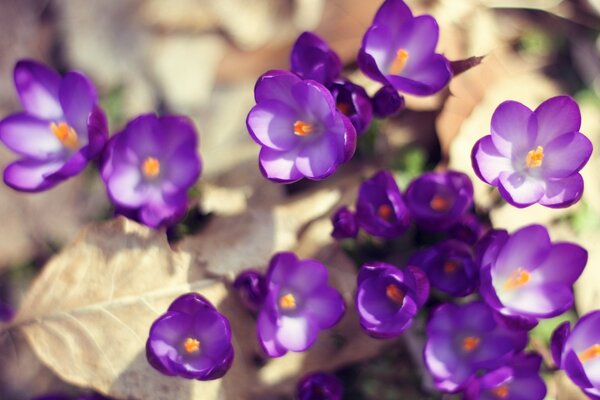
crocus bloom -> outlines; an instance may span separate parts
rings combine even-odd
[[[246,270],[237,275],[233,283],[233,286],[236,290],[242,302],[247,309],[253,312],[258,312],[267,294],[267,287],[265,278],[259,271],[253,270]]]
[[[486,230],[486,228],[477,217],[476,215],[469,213],[465,213],[453,226],[449,228],[448,234],[451,238],[462,241],[468,244],[473,245],[482,237]]]
[[[97,105],[97,95],[93,84],[82,73],[70,71],[63,78],[53,70],[34,61],[24,60],[17,63],[14,70],[14,84],[25,112],[13,114],[0,121],[0,140],[10,149],[22,158],[8,165],[4,172],[4,180],[7,185],[19,191],[34,192],[49,189],[64,180],[80,173],[89,161],[97,157],[103,148],[108,137],[107,121],[103,112]]]
[[[160,316],[151,326],[146,346],[146,355],[149,363],[157,370],[165,375],[178,376],[189,379],[204,380],[212,380],[222,377],[230,367],[233,361],[234,351],[231,342],[231,329],[227,318],[220,314],[210,302],[197,293],[188,293],[177,298],[170,306],[166,313]]]
[[[411,214],[420,228],[430,231],[445,231],[461,219],[464,213],[471,207],[473,200],[473,186],[467,175],[454,171],[434,172],[425,173],[413,180],[407,188],[405,195],[406,202]]]
[[[559,96],[544,101],[534,112],[517,101],[507,101],[500,104],[493,114],[491,124],[491,134],[484,137],[475,144],[472,153],[472,162],[476,173],[483,181],[498,188],[503,198],[515,207],[526,207],[535,203],[554,208],[567,207],[580,199],[583,192],[583,180],[579,172],[587,162],[592,152],[592,145],[589,139],[580,133],[581,117],[578,105],[573,99],[567,96]]]
[[[379,118],[385,118],[394,114],[404,107],[405,102],[403,97],[397,92],[395,88],[389,85],[385,85],[379,89],[372,98],[371,101],[374,115]]]
[[[391,84],[397,91],[421,96],[435,94],[447,85],[452,76],[449,62],[443,55],[435,53],[439,35],[439,29],[436,21],[431,15],[425,15],[414,17],[408,6],[401,0],[386,0],[377,12],[372,24],[364,36],[358,58],[359,67],[369,77],[384,84]]]
[[[392,238],[397,237],[404,233],[409,227],[411,219],[408,209],[405,204],[401,193],[392,174],[388,171],[382,170],[369,179],[362,183],[359,190],[358,198],[356,204],[356,216],[359,226],[371,235],[386,238]]]
[[[477,286],[478,282],[478,268],[475,263],[473,257],[470,247],[464,243],[454,240],[445,240],[427,249],[419,251],[412,255],[407,264],[421,268],[427,275],[432,287],[453,296],[465,296],[473,292]]]
[[[551,243],[547,230],[543,225],[531,225],[520,229],[511,235],[504,231],[498,232],[488,245],[481,258],[480,275],[481,282],[480,291],[487,304],[510,319],[517,319],[527,326],[534,326],[538,318],[550,318],[561,314],[573,305],[573,284],[581,274],[587,261],[587,251],[576,244],[564,242]]]
[[[341,75],[342,64],[340,58],[328,45],[322,38],[315,34],[310,32],[304,32],[297,39],[292,49],[291,56],[291,71],[296,73],[305,79],[309,79],[314,80],[326,86],[328,86]]]
[[[352,158],[356,145],[356,132],[350,120],[336,108],[336,104],[329,90],[314,80],[303,80],[293,73],[282,71],[270,71],[259,78],[255,88],[256,105],[250,110],[246,122],[251,137],[262,146],[259,156],[259,167],[266,178],[276,182],[289,183],[299,180],[304,177],[315,180],[323,179],[333,174],[338,166]]]
[[[478,378],[474,378],[467,386],[463,399],[468,400],[521,400],[525,399],[530,400],[543,400],[547,392],[545,384],[539,373],[542,360],[540,356],[534,353],[520,354],[516,356],[505,365]]]
[[[341,381],[331,374],[320,372],[316,372],[305,376],[298,382],[297,389],[297,400],[342,400],[343,392],[343,387]]]
[[[417,267],[407,267],[403,271],[389,264],[379,262],[361,266],[357,279],[357,290],[355,302],[360,318],[361,327],[371,336],[378,338],[391,338],[399,335],[412,324],[413,319],[418,311],[422,307],[429,295],[429,283],[424,272]]]
[[[358,227],[355,215],[345,206],[339,208],[332,217],[333,230],[331,236],[337,239],[356,238],[358,231]]]
[[[511,358],[525,347],[527,340],[527,333],[523,331],[513,331],[498,323],[494,317],[492,310],[483,303],[478,301],[460,305],[449,303],[444,304],[435,309],[427,326],[427,339],[424,352],[425,363],[433,378],[438,389],[445,392],[453,393],[462,390],[470,379],[481,369],[491,370],[502,366]]]
[[[565,371],[572,381],[577,385],[592,399],[600,399],[600,311],[596,310],[585,315],[577,322],[571,331],[569,321],[565,322],[556,329],[551,340],[551,350],[554,361],[557,366]]]
[[[187,207],[187,191],[195,182],[200,174],[201,164],[197,149],[197,135],[192,123],[188,118],[180,116],[166,116],[158,117],[153,114],[147,114],[138,117],[128,123],[124,130],[112,137],[107,147],[101,173],[110,198],[117,207],[117,211],[138,220],[152,228],[172,224],[184,215]]]
[[[335,100],[338,110],[348,117],[352,123],[358,135],[364,133],[367,129],[372,119],[373,110],[372,109],[371,100],[367,94],[363,87],[355,84],[348,80],[338,80],[328,86]]]
[[[328,271],[319,261],[309,259],[299,260],[293,253],[287,252],[275,254],[270,262],[266,277],[269,292],[264,302],[258,318],[257,329],[259,342],[266,353],[272,357],[279,357],[290,351],[302,352],[312,346],[316,339],[319,331],[330,328],[337,323],[345,312],[345,304],[339,292],[328,285]]]

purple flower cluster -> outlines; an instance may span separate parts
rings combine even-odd
[[[321,372],[316,372],[305,376],[298,382],[297,389],[297,400],[342,400],[343,392],[342,382],[333,375]]]

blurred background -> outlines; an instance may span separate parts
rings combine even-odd
[[[119,131],[130,118],[145,112],[186,114],[193,119],[200,134],[204,184],[255,192],[254,200],[284,197],[299,187],[266,186],[256,167],[258,148],[247,135],[244,118],[254,103],[253,86],[258,76],[269,69],[288,69],[290,48],[301,31],[309,30],[321,35],[344,60],[344,74],[372,94],[379,88],[358,72],[355,59],[363,35],[381,2],[377,1],[347,0],[1,0],[0,5],[0,116],[20,110],[12,80],[12,67],[21,57],[40,60],[63,72],[73,69],[84,71],[96,84],[113,133]],[[582,130],[598,146],[600,137],[600,0],[407,0],[415,14],[430,13],[437,18],[442,31],[438,50],[452,60],[485,55],[483,64],[453,79],[448,89],[430,98],[407,98],[407,109],[389,120],[376,122],[376,133],[367,145],[372,155],[369,162],[360,159],[340,169],[334,182],[355,181],[345,186],[354,189],[360,180],[378,167],[392,166],[403,183],[425,168],[450,167],[468,173],[475,181],[477,210],[489,216],[492,225],[512,230],[533,222],[549,224],[553,239],[576,240],[590,251],[590,262],[576,289],[578,311],[582,313],[600,307],[600,166],[597,150],[583,172],[586,183],[583,201],[564,211],[534,206],[525,211],[501,204],[496,193],[473,176],[469,155],[474,141],[488,133],[491,113],[502,100],[514,99],[534,108],[543,100],[559,94],[570,94],[579,101],[583,118]],[[89,222],[109,218],[112,212],[99,178],[90,170],[46,193],[31,195],[17,193],[2,184],[0,191],[0,301],[16,308],[39,269]],[[345,380],[350,399],[437,398],[423,393],[418,375],[406,359],[406,348],[395,348],[364,363],[347,365],[336,372]],[[23,342],[18,344],[20,364],[0,363],[0,399],[26,399],[50,391],[74,391],[40,363]],[[549,398],[576,399],[579,395],[561,374],[549,376]],[[548,358],[547,341],[554,323],[537,332],[538,350]],[[0,151],[0,166],[4,167],[15,157],[2,147]]]

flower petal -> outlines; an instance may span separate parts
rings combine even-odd
[[[541,171],[544,177],[553,178],[565,178],[582,169],[589,159],[592,152],[593,146],[590,140],[584,135],[578,132],[573,132],[559,136],[553,140],[544,147],[544,154],[543,161],[541,165]]]
[[[271,149],[267,147],[262,147],[259,154],[259,166],[262,173],[267,179],[277,182],[291,183],[300,179],[304,176],[302,174],[298,169],[295,164],[298,153],[297,150],[289,151],[279,151]]]
[[[55,71],[37,62],[30,60],[22,60],[17,63],[14,70],[14,78],[15,86],[23,107],[28,113],[37,117],[45,119],[59,119],[64,115],[59,100],[59,89],[61,78]]]
[[[279,320],[279,324],[276,335],[277,341],[288,350],[300,352],[306,350],[315,343],[319,330],[315,323],[311,319],[302,317],[296,317],[282,316]]]
[[[97,101],[97,96],[95,88],[90,80],[82,74],[77,72],[69,72],[64,77],[61,83],[59,91],[59,98],[66,120],[75,130],[80,138],[85,138],[86,144],[88,140],[87,121],[90,114]]]
[[[588,259],[588,252],[582,247],[572,243],[555,243],[545,259],[535,270],[535,274],[531,277],[537,282],[542,283],[562,283],[566,285],[572,285],[579,277],[583,271]]]
[[[548,231],[542,225],[529,225],[513,233],[508,239],[499,253],[492,271],[494,283],[497,287],[499,281],[506,279],[518,268],[524,268],[531,271],[540,265],[552,248]]]
[[[421,64],[420,68],[407,72],[405,76],[387,75],[386,77],[391,84],[399,91],[419,96],[424,96],[433,94],[444,88],[448,83],[452,76],[448,60],[443,55],[435,54],[426,62]]]
[[[567,207],[579,201],[583,193],[584,187],[584,182],[582,176],[578,173],[567,178],[551,180],[545,182],[545,192],[538,202],[542,205],[553,208],[562,208]]]
[[[63,151],[64,147],[51,130],[48,122],[27,114],[21,113],[11,115],[0,121],[0,140],[10,149],[18,154],[37,159],[44,160]]]
[[[255,99],[257,103],[267,100],[277,100],[287,104],[294,104],[295,102],[291,92],[292,86],[302,80],[298,76],[288,71],[280,70],[271,70],[262,75],[258,80],[254,89]]]
[[[579,108],[575,100],[568,96],[558,96],[549,99],[542,103],[534,112],[537,119],[538,130],[537,141],[537,145],[543,146],[558,137],[567,133],[571,133],[579,131],[581,124],[581,116]]]
[[[47,176],[59,170],[64,164],[63,160],[48,161],[42,160],[22,159],[14,162],[7,166],[4,172],[4,180],[7,185],[16,190],[30,192],[35,192],[48,189],[56,185],[59,181],[57,180],[47,179]]]
[[[344,150],[339,148],[337,138],[330,134],[326,134],[317,140],[305,145],[300,151],[296,159],[295,165],[299,172],[307,177],[316,180],[323,179],[331,175],[336,169],[343,157],[340,153]]]
[[[301,139],[298,135],[294,134],[294,123],[300,119],[296,111],[286,104],[276,100],[265,100],[253,107],[249,113],[246,121],[249,133],[257,143],[266,146],[275,150],[283,151],[292,149]]]
[[[505,101],[498,106],[494,112],[491,122],[491,132],[493,142],[498,152],[507,157],[516,156],[520,153],[528,151],[534,147],[534,142],[536,133],[533,129],[529,129],[529,121],[533,112],[521,103],[514,101]]]
[[[138,167],[131,166],[122,166],[124,167],[114,169],[111,173],[106,186],[110,197],[120,205],[131,208],[135,208],[139,207],[146,202],[148,195],[147,185],[143,184],[142,174]]]
[[[331,287],[324,287],[307,298],[304,310],[315,320],[320,329],[328,329],[337,323],[343,315],[345,311],[345,303],[338,291]]]
[[[501,173],[506,172],[512,172],[513,170],[512,164],[510,159],[502,155],[496,148],[491,135],[487,135],[479,140],[473,148],[471,157],[473,167],[478,177],[487,183],[494,186],[498,186],[498,180]]]
[[[539,201],[544,194],[544,184],[538,180],[517,172],[507,172],[509,171],[500,173],[498,187],[503,198],[513,205],[520,208],[529,206]]]
[[[259,343],[265,352],[271,357],[279,357],[287,353],[287,349],[282,346],[278,341],[276,337],[277,333],[277,328],[276,321],[272,321],[268,313],[263,311],[259,315],[257,323],[257,334]]]
[[[419,71],[435,52],[439,37],[439,28],[435,18],[429,15],[422,15],[414,18],[408,22],[401,28],[401,32],[397,46],[398,49],[405,49],[408,53],[408,57],[406,65],[400,75],[405,76],[411,76]]]

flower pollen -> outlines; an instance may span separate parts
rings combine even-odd
[[[287,310],[291,310],[295,309],[297,305],[295,297],[290,293],[289,293],[285,295],[284,295],[279,298],[279,305],[282,309]]]
[[[142,171],[145,176],[149,178],[152,178],[157,176],[160,172],[160,162],[155,158],[151,157],[147,157],[144,161],[142,167]]]
[[[578,356],[579,360],[583,363],[597,358],[600,357],[600,344],[594,344],[585,350],[579,353]]]
[[[509,393],[509,390],[507,386],[506,385],[502,385],[498,387],[491,390],[491,393],[497,398],[503,399],[508,397]]]
[[[200,343],[197,339],[189,337],[185,340],[185,341],[183,346],[186,352],[186,353],[190,354],[198,352],[200,349]]]
[[[409,57],[409,52],[404,49],[399,49],[396,54],[395,58],[392,62],[389,68],[388,72],[392,75],[396,75],[400,74],[405,67]]]
[[[447,198],[438,194],[437,194],[432,197],[432,198],[430,202],[430,206],[434,211],[441,212],[445,212],[449,210],[451,206],[451,205]]]
[[[52,132],[64,146],[72,150],[75,150],[79,148],[79,144],[77,134],[75,130],[69,125],[65,122],[61,122],[57,124],[53,122],[49,125]]]
[[[294,123],[294,134],[298,136],[306,136],[310,135],[313,131],[313,126],[309,123],[299,120]]]
[[[469,336],[465,338],[464,337],[462,344],[462,348],[467,352],[471,352],[477,348],[479,346],[480,342],[480,338],[475,336]]]
[[[402,305],[404,298],[405,294],[404,293],[397,285],[393,284],[390,284],[386,286],[386,296],[393,302],[398,305]]]
[[[453,273],[460,267],[460,263],[458,261],[452,260],[447,260],[446,262],[445,260],[443,267],[443,271],[448,274]]]
[[[527,168],[537,168],[541,166],[542,164],[543,159],[544,155],[543,148],[542,146],[537,146],[536,150],[531,150],[527,153],[526,158],[526,164]]]
[[[528,271],[522,268],[518,268],[517,270],[513,271],[511,275],[505,282],[503,286],[504,290],[513,290],[525,285],[530,281],[531,275]]]
[[[393,214],[393,210],[391,206],[387,204],[381,204],[377,209],[377,216],[386,221],[390,222],[392,219]]]

